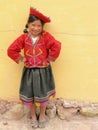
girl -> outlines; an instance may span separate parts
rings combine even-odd
[[[8,52],[8,56],[12,59],[17,63],[18,63],[21,61],[25,62],[24,63],[24,67],[21,81],[20,90],[20,100],[24,103],[22,104],[26,104],[30,107],[32,119],[32,127],[36,128],[37,127],[41,127],[39,128],[45,127],[45,114],[46,106],[48,103],[51,96],[53,97],[55,94],[55,86],[53,77],[50,63],[51,61],[55,61],[57,57],[58,57],[60,52],[61,46],[60,42],[55,39],[52,35],[47,32],[43,31],[43,27],[45,23],[50,22],[50,18],[44,15],[35,9],[31,7],[30,10],[29,17],[26,25],[26,29],[24,30],[24,34],[23,34],[16,39],[9,47],[7,51]],[[36,111],[36,106],[40,106],[40,113],[38,121],[37,122]],[[24,54],[23,57],[21,53],[20,53],[23,48],[24,50]]]

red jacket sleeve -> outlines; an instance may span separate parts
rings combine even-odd
[[[20,53],[21,52],[21,48],[22,50],[24,46],[24,34],[19,37],[8,47],[7,52],[8,56],[12,59],[17,63],[19,63],[20,58],[22,57]]]
[[[59,55],[60,53],[61,47],[61,43],[54,38],[51,34],[47,33],[46,36],[46,40],[47,38],[46,43],[47,48],[49,51],[48,60],[53,61],[55,61]]]

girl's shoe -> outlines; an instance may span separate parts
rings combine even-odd
[[[46,121],[39,121],[38,123],[38,127],[41,128],[45,128],[46,124]]]
[[[33,121],[31,122],[32,128],[37,128],[38,126],[38,121]]]

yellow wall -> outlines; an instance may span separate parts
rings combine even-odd
[[[6,52],[7,48],[15,38],[21,34],[24,27],[26,23],[29,11],[29,6],[33,6],[37,8],[42,12],[47,15],[51,16],[52,23],[45,25],[45,29],[51,33],[59,40],[62,42],[62,50],[60,56],[55,63],[52,63],[53,70],[55,78],[57,94],[57,97],[63,97],[69,99],[96,101],[98,102],[98,12],[98,0],[42,0],[0,0],[0,97],[7,99],[18,99],[18,93],[21,76],[23,64],[18,65],[8,58]]]

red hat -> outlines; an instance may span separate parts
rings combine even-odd
[[[30,15],[33,15],[37,17],[46,23],[49,22],[51,22],[50,18],[44,15],[40,12],[34,8],[32,7],[30,7]]]

